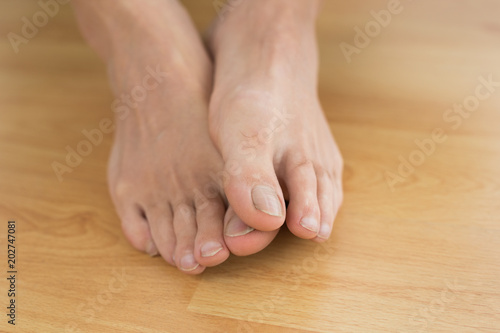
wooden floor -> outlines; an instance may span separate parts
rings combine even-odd
[[[1,254],[0,287],[0,332],[470,332],[500,332],[500,86],[480,86],[489,79],[500,83],[500,3],[496,0],[401,1],[402,8],[392,8],[391,22],[379,30],[370,12],[389,8],[386,0],[325,1],[318,27],[321,53],[320,98],[345,159],[345,203],[335,224],[332,240],[323,245],[297,239],[284,230],[267,249],[251,257],[231,257],[227,262],[196,277],[186,276],[157,258],[150,258],[134,250],[124,238],[107,191],[105,168],[112,139],[111,133],[59,183],[52,169],[52,161],[64,162],[67,146],[74,148],[85,138],[80,131],[96,128],[103,117],[111,117],[112,97],[102,64],[79,36],[69,5],[62,5],[60,11],[15,53],[6,36],[10,32],[21,34],[23,15],[30,20],[40,9],[36,1],[0,1],[0,250]],[[7,220],[16,220],[16,327],[7,324]],[[215,13],[212,1],[191,1],[187,3],[200,29],[207,27]],[[366,24],[371,37],[356,36],[355,28],[365,29]],[[449,109],[466,102],[462,116]],[[340,47],[350,54],[350,64]]]

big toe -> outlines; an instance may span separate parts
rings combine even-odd
[[[232,207],[229,207],[226,213],[224,221],[224,239],[227,246],[232,253],[239,256],[251,255],[260,251],[269,245],[276,236],[280,229],[269,231],[262,231],[254,229],[243,222],[236,214]]]
[[[283,225],[285,218],[285,205],[281,188],[271,161],[271,157],[263,156],[261,159],[256,157],[250,162],[244,159],[231,159],[230,157],[226,163],[226,171],[228,176],[225,180],[224,189],[228,200],[236,215],[247,225],[255,229],[262,231],[272,231],[277,229]]]

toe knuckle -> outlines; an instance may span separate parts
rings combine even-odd
[[[200,206],[196,206],[196,210],[197,214],[201,214],[205,217],[210,217],[221,216],[224,214],[224,210],[225,208],[221,201],[213,199],[202,204],[204,205]]]
[[[300,173],[309,172],[314,169],[314,163],[311,159],[307,158],[301,158],[297,159],[291,163],[289,171],[292,172],[298,172]]]
[[[128,181],[121,179],[118,180],[110,184],[110,190],[111,194],[115,196],[117,198],[121,198],[125,197],[129,195],[133,189],[133,188],[132,184]]]
[[[329,179],[330,176],[328,170],[324,167],[322,165],[318,165],[315,167],[315,171],[317,176],[318,181],[324,181],[328,179]]]
[[[175,215],[179,215],[181,218],[186,219],[192,218],[195,214],[195,211],[193,206],[187,202],[185,201],[180,201],[175,204],[174,213]]]
[[[221,186],[214,181],[212,182],[208,182],[203,186],[197,188],[193,191],[194,193],[194,198],[195,204],[201,204],[208,201],[211,201],[220,197],[221,193]]]

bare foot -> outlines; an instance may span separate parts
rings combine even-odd
[[[285,220],[290,231],[301,238],[323,241],[329,238],[333,222],[342,201],[342,157],[330,131],[317,97],[317,72],[318,66],[315,36],[315,20],[318,9],[317,1],[261,0],[241,1],[215,27],[211,40],[212,51],[215,56],[215,84],[209,107],[209,128],[212,139],[223,156],[226,173],[230,175],[224,185],[226,196],[235,213],[234,218],[240,217],[246,224],[258,230],[269,231],[278,229]],[[234,252],[240,244],[231,244],[230,249]],[[285,198],[289,198],[289,205],[285,213]]]
[[[217,177],[224,164],[208,135],[208,100],[212,86],[212,64],[186,12],[177,2],[151,0],[146,3],[121,1],[117,2],[104,2],[96,0],[77,0],[75,7],[84,35],[108,64],[111,80],[117,99],[113,106],[117,120],[115,141],[109,161],[108,175],[111,196],[121,220],[124,233],[134,247],[151,255],[159,254],[168,262],[189,274],[200,274],[206,267],[220,264],[228,258],[229,251],[224,238],[225,199]],[[241,242],[235,254],[254,253],[268,245],[275,236],[275,232],[264,233],[240,226],[225,224],[230,244]],[[114,20],[107,20],[108,15],[113,15]]]

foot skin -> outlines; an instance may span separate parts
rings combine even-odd
[[[208,101],[212,87],[212,64],[187,14],[177,2],[151,0],[146,3],[124,2],[106,2],[91,0],[75,0],[74,5],[82,31],[89,42],[108,64],[112,85],[118,101],[113,105],[116,116],[116,132],[108,169],[110,193],[122,223],[124,234],[134,247],[153,256],[159,254],[168,262],[188,274],[200,274],[206,267],[218,265],[228,258],[230,249],[239,255],[255,253],[271,242],[276,233],[253,231],[238,223],[231,208],[226,211],[225,199],[218,177],[223,167],[223,161],[210,139],[208,132]],[[116,20],[106,19],[112,14]]]
[[[265,231],[277,230],[286,220],[288,228],[298,237],[320,241],[328,239],[331,233],[333,222],[342,201],[342,157],[333,138],[317,97],[317,48],[315,38],[315,19],[318,9],[316,1],[300,1],[276,0],[272,2],[264,0],[242,1],[214,27],[210,42],[215,61],[215,84],[209,107],[209,126],[211,137],[224,158],[226,178],[224,189],[235,216],[254,229]],[[289,206],[285,212],[285,198],[289,200]]]
[[[225,213],[225,199],[214,177],[222,167],[221,157],[211,143],[207,129],[207,106],[210,87],[211,65],[203,50],[195,48],[194,52],[185,52],[180,60],[168,50],[154,50],[156,60],[142,59],[115,59],[112,69],[114,86],[119,87],[117,96],[127,96],[137,86],[142,86],[143,79],[149,74],[147,68],[155,68],[158,86],[150,90],[142,101],[131,101],[138,106],[128,112],[117,112],[117,127],[115,140],[110,159],[108,172],[111,195],[121,219],[123,231],[128,239],[135,247],[152,255],[160,254],[166,261],[188,274],[200,274],[206,267],[220,264],[228,258],[229,252],[223,237],[223,221]],[[148,85],[155,86],[155,78],[150,78]],[[196,68],[192,63],[203,64],[204,68]]]

